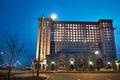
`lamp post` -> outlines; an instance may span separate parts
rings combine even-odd
[[[55,68],[55,62],[53,60],[51,63],[51,69],[54,70]]]
[[[108,61],[107,64],[108,68],[111,68],[111,62]]]
[[[95,59],[95,56],[99,55],[99,51],[95,51],[94,56],[94,69],[96,69],[97,64],[95,64],[95,61],[98,59]]]
[[[1,65],[3,62],[3,58],[4,52],[0,52],[1,58]]]
[[[73,71],[74,67],[74,61],[70,61],[70,67]]]
[[[89,64],[90,72],[93,68],[93,62],[91,61],[89,61]]]

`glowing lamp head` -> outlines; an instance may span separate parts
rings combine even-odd
[[[57,18],[57,15],[56,14],[52,14],[51,17],[53,20]]]
[[[72,61],[69,63],[73,64],[75,62]]]
[[[1,56],[2,55],[5,53],[1,52]]]
[[[93,64],[90,60],[89,64],[92,65]]]
[[[108,62],[106,63],[109,65],[112,63]]]
[[[50,63],[55,64],[55,62],[53,61]]]
[[[95,54],[98,55],[100,53],[97,51],[95,51]]]

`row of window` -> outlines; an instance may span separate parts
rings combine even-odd
[[[68,30],[64,29],[54,29],[56,30],[52,30],[52,32],[61,32],[65,31],[72,32],[94,32],[92,31],[97,32],[101,32],[98,30],[90,30],[92,29],[88,30],[78,29],[75,30],[71,29],[73,30],[67,29]]]
[[[75,45],[82,46],[91,47],[89,48],[94,47],[99,47],[99,44],[101,43],[97,42],[69,42],[65,41],[59,42],[54,41],[56,42],[52,41],[51,42],[51,46],[58,46],[62,45],[60,46],[68,45],[72,45],[70,46]]]
[[[106,50],[106,54],[111,54],[115,52],[112,50]]]
[[[111,27],[111,23],[105,22],[102,23],[103,27]]]
[[[101,36],[96,33],[89,33],[85,34],[81,33],[76,33],[72,32],[74,33],[68,33],[70,34],[64,33],[63,33],[59,34],[61,33],[51,34],[51,36],[57,36],[55,37],[60,36],[99,36],[97,37]],[[105,36],[106,36],[106,35],[105,34]],[[107,34],[107,36],[108,36],[108,35]]]
[[[43,22],[43,26],[47,26],[46,27],[50,26],[50,21],[49,20],[46,20],[39,22],[39,25],[42,26],[42,22]]]
[[[79,24],[81,23],[77,24],[57,24],[59,23],[51,25],[54,27],[58,26],[56,27],[64,27],[62,26],[71,27],[79,27],[77,26],[82,27],[86,27],[88,29],[95,29],[99,26],[95,24],[83,24],[85,23]],[[43,21],[44,26],[50,26],[50,21],[49,20],[46,20],[39,22],[40,27],[42,24]],[[111,23],[109,22],[104,22],[102,23],[103,27],[111,27]]]
[[[110,38],[105,38],[105,41],[112,41],[114,39]]]
[[[93,39],[89,40],[81,40],[83,39],[79,40],[72,39],[70,40],[64,40],[58,39],[60,40],[57,39],[53,41],[59,41],[57,42],[61,41],[59,42],[64,41],[68,42],[66,41],[74,42],[99,42],[101,41],[97,39],[95,40],[96,39],[91,40]]]
[[[68,48],[74,48],[81,49],[86,48],[84,49],[90,50],[99,49],[99,46],[95,46],[91,48],[90,49],[88,45],[87,47],[82,45],[78,45],[70,44],[71,45],[65,44],[67,45],[56,45],[58,46],[54,45],[56,46],[51,46],[51,49],[61,48],[65,48],[63,49]]]
[[[94,26],[94,27],[98,25],[92,24],[54,24],[54,26],[90,26],[88,27],[93,26]]]
[[[112,31],[112,29],[110,28],[103,28],[104,31]]]
[[[61,39],[68,39],[70,38],[73,39],[71,38],[76,39],[74,38],[79,39],[84,38],[85,39],[89,39],[93,38],[91,39],[101,38],[99,36],[91,35],[65,35],[63,36],[52,36],[51,38],[57,39],[61,38],[59,39],[63,38]],[[109,38],[113,38],[111,37],[109,37],[108,35],[107,39]],[[105,38],[106,40],[106,37]]]
[[[51,34],[100,34],[100,31],[99,30],[56,30],[56,31],[52,31]],[[104,33],[108,33],[108,32],[104,32]],[[109,33],[110,33],[110,32]]]
[[[56,47],[51,49],[51,50],[56,52],[64,48],[76,48],[76,46],[78,50],[79,49],[79,52],[83,52],[84,51],[92,53],[90,52],[94,53],[94,51],[96,51],[100,49],[98,48],[94,48],[90,49],[86,47],[81,46],[81,47],[77,45],[78,46],[68,45],[63,46],[65,47],[58,46],[54,46]],[[80,48],[78,48],[78,47],[79,47]],[[66,49],[66,51],[67,51],[67,50]],[[69,53],[69,50],[68,51]]]
[[[64,32],[60,31],[55,31],[57,32],[54,32],[54,34],[99,34],[99,32],[95,31],[85,31],[83,32],[84,31],[77,32],[73,32],[75,31],[71,32],[67,32],[69,31]],[[53,32],[51,33],[52,34],[53,34]]]
[[[82,39],[88,40],[91,39],[89,40],[94,39],[101,39],[98,37],[87,37],[87,38],[83,36],[79,37],[71,36],[73,37],[53,37],[55,38],[52,37],[51,39],[59,39],[57,40],[61,39],[64,40],[64,39],[66,40],[75,39],[77,40]]]
[[[64,26],[60,27],[59,26],[55,26],[51,28],[54,29],[62,29],[69,30],[67,29],[72,30],[79,30],[80,29],[87,30],[85,29],[90,30],[95,30],[100,28],[98,27],[82,27],[84,26],[80,27],[81,26],[77,27],[72,27],[74,26],[68,27]]]

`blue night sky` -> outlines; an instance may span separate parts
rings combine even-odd
[[[120,61],[120,44],[119,46],[120,36],[120,0],[0,0],[0,39],[2,39],[3,35],[5,35],[6,32],[10,32],[15,33],[17,32],[21,41],[26,42],[24,54],[31,58],[31,59],[35,59],[36,51],[36,47],[38,28],[38,20],[36,20],[42,16],[40,15],[44,14],[45,17],[51,17],[49,16],[53,13],[56,13],[58,17],[57,18],[56,20],[65,21],[69,20],[70,21],[97,21],[100,19],[113,19],[113,26],[116,27],[115,33],[115,37],[117,54],[117,57]],[[21,63],[27,62],[31,62],[24,55],[21,59]]]

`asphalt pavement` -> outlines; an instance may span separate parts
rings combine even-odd
[[[120,73],[45,73],[47,77],[48,75],[49,77],[49,79],[47,80],[120,80]]]
[[[46,77],[47,77],[47,80],[120,80],[120,73],[59,73],[55,72],[53,73],[40,73],[39,76]],[[21,74],[17,74],[12,77],[26,77],[33,76],[33,74],[31,73],[23,73]],[[36,76],[36,72],[34,75]]]

